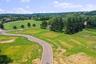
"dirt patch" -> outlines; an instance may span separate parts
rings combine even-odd
[[[59,48],[55,51],[59,53],[56,54],[63,55],[66,51],[66,50],[62,48],[59,47]]]
[[[66,64],[65,60],[63,59],[65,58],[59,57],[61,58],[56,57],[58,58],[54,58],[53,64]]]
[[[66,51],[66,49],[58,48],[57,49],[54,54],[54,57],[53,64],[67,64],[65,62],[65,58],[64,54]]]
[[[66,58],[66,63],[68,64],[96,64],[96,63],[95,63],[96,59],[95,59],[91,57],[90,57],[84,53],[77,53],[79,54],[75,54],[70,56]]]
[[[15,41],[15,39],[10,39],[12,40],[0,41],[0,44],[7,43],[11,43]]]
[[[32,64],[40,64],[40,58],[36,58],[38,59],[34,59],[32,62]]]
[[[61,53],[63,52],[59,53],[58,54],[54,56],[54,59],[53,64],[96,64],[96,58],[89,57],[89,56],[84,53],[80,53],[72,55],[71,55],[67,57],[62,54]]]

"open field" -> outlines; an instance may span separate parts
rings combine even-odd
[[[22,30],[18,30],[10,32],[10,33],[25,34],[32,35],[36,37],[46,41],[50,43],[53,49],[54,60],[54,64],[56,64],[57,61],[57,64],[62,64],[67,61],[65,61],[66,57],[68,57],[67,59],[71,57],[71,54],[72,56],[73,54],[72,58],[74,58],[73,56],[76,56],[75,58],[82,58],[82,57],[83,56],[85,57],[87,58],[87,59],[87,60],[85,59],[86,61],[90,61],[92,60],[88,60],[88,59],[90,56],[92,58],[92,59],[95,58],[94,60],[96,61],[96,30],[92,29],[85,29],[82,31],[78,33],[71,35],[66,34],[62,33],[59,33],[51,31],[44,29],[40,29],[40,23],[40,22],[36,24],[38,24],[37,28],[31,28]],[[9,28],[6,27],[6,29],[11,29],[12,26]],[[8,25],[11,25],[11,23],[8,23]],[[87,62],[86,64],[90,63],[91,62]],[[88,57],[85,56],[87,55],[89,56],[89,57]],[[82,53],[84,53],[84,55],[82,55]],[[78,55],[81,56],[81,57],[77,57],[79,56]],[[90,64],[94,64],[96,63],[92,63]],[[77,54],[77,55],[78,56],[74,55]],[[79,54],[80,52],[81,54]],[[68,60],[67,62],[69,62]],[[84,62],[83,60],[82,62]]]
[[[40,60],[42,53],[42,49],[39,45],[34,43],[34,42],[29,41],[26,39],[22,37],[14,37],[4,36],[0,36],[0,42],[1,44],[0,45],[1,54],[0,52],[1,55],[7,55],[10,59],[11,57],[12,62],[10,63],[15,64],[33,64],[33,62],[35,59],[39,59]],[[14,41],[10,41],[10,43],[6,43],[6,42],[5,43],[1,43],[3,41],[5,41],[11,40],[14,39]]]
[[[78,0],[0,0],[0,64],[96,64],[96,6],[96,0],[82,0],[84,1]]]
[[[69,35],[62,33],[58,33],[47,30],[36,28],[32,29],[28,29],[15,32],[16,31],[10,33],[18,33],[25,34],[29,34],[44,40],[47,41],[52,45],[53,49],[54,53],[53,51],[54,55],[54,60],[57,60],[58,58],[58,62],[61,57],[64,61],[64,57],[67,57],[71,55],[77,54],[82,52],[89,56],[93,58],[95,58],[95,62],[96,60],[96,50],[95,52],[96,48],[96,35],[95,30],[90,30],[92,29],[88,30],[83,30],[83,31],[76,34],[70,35]]]
[[[85,30],[76,34],[72,35],[67,35],[63,33],[58,33],[46,30],[40,29],[28,29],[26,30],[19,31],[16,33],[28,34],[33,35],[40,38],[45,40],[49,42],[50,42],[50,43],[52,46],[55,52],[58,50],[55,50],[59,48],[59,47],[63,49],[67,49],[67,53],[66,54],[68,55],[80,52],[84,52],[89,55],[95,57],[96,57],[96,52],[93,50],[95,50],[96,42],[96,37],[94,34],[93,36],[93,31],[90,31],[90,34],[88,30]],[[14,33],[13,31],[12,33]]]
[[[25,28],[28,28],[27,23],[30,23],[31,25],[30,29],[31,28],[33,27],[33,24],[36,24],[36,27],[35,28],[41,27],[40,26],[41,21],[29,20],[23,20],[21,21],[9,22],[4,24],[4,28],[8,30],[8,29],[12,30],[15,25],[18,29],[21,29],[21,25],[24,25]]]

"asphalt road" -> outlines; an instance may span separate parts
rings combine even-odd
[[[40,64],[53,64],[53,54],[52,47],[50,46],[51,45],[46,42],[40,39],[30,35],[16,34],[9,34],[4,31],[5,30],[0,30],[0,34],[2,35],[11,36],[17,36],[24,37],[31,41],[35,42],[43,47],[43,51],[42,55],[41,62]]]

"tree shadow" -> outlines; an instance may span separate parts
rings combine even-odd
[[[1,55],[0,53],[0,64],[8,64],[12,62],[14,61],[6,55]],[[0,50],[0,52],[1,52],[1,51]]]

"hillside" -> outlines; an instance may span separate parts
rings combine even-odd
[[[96,11],[91,11],[86,13],[84,14],[86,15],[96,15]]]

